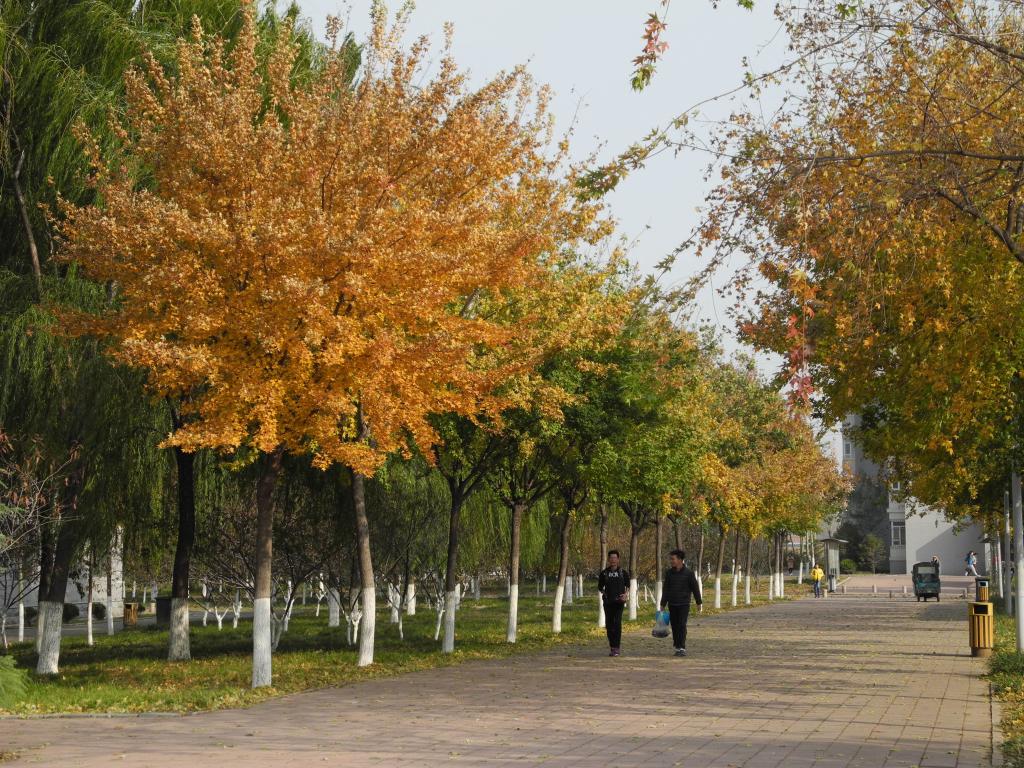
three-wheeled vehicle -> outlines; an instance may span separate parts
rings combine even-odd
[[[912,574],[915,598],[919,601],[933,597],[940,602],[940,579],[938,566],[932,562],[920,562],[913,565]]]

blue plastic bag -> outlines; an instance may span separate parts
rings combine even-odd
[[[655,614],[655,623],[651,633],[653,637],[664,638],[670,634],[669,624],[670,620],[668,611],[657,611]]]

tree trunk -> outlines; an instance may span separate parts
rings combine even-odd
[[[37,630],[40,636],[40,647],[37,665],[37,675],[56,675],[59,671],[59,658],[61,646],[64,601],[71,562],[78,544],[77,531],[72,530],[72,526],[66,523],[60,526],[53,554],[48,589],[45,594],[40,591],[39,614]],[[73,503],[68,507],[74,509]]]
[[[714,607],[717,609],[721,608],[721,577],[723,569],[725,549],[726,545],[726,534],[724,526],[719,526],[719,532],[720,534],[716,567]]]
[[[520,551],[521,525],[526,504],[520,501],[515,501],[512,506],[510,539],[511,537],[509,577],[509,605],[506,640],[510,643],[515,643],[517,636]]]
[[[775,599],[776,579],[774,573],[774,545],[771,539],[766,539],[766,551],[767,567],[769,572],[768,587],[768,601]]]
[[[94,572],[95,559],[93,555],[89,560],[87,564],[88,571],[87,584],[86,607],[86,642],[87,646],[94,646],[93,621]]]
[[[25,589],[24,580],[24,572],[20,564],[18,570],[18,576],[16,585],[19,595],[17,606],[18,636],[18,643],[24,642],[25,626],[25,616],[24,593]]]
[[[330,587],[327,592],[328,612],[328,627],[336,627],[340,626],[340,595],[337,589]]]
[[[370,533],[365,500],[365,479],[362,474],[352,471],[352,488],[357,540],[360,583],[360,595],[362,615],[359,637],[359,651],[357,665],[361,667],[373,664],[374,658],[376,603],[375,580],[370,541]]]
[[[25,156],[25,150],[21,150],[13,176],[13,185],[22,221],[29,247],[33,274],[38,296],[42,299],[41,265],[36,241],[29,214],[27,202],[20,183],[20,176]]]
[[[442,653],[450,653],[454,652],[455,634],[455,616],[458,602],[456,594],[458,579],[457,562],[458,554],[460,515],[463,504],[463,498],[457,488],[451,487],[451,499],[449,521],[449,530],[445,579],[445,585],[446,619],[444,625],[444,636],[442,642]]]
[[[107,559],[106,580],[106,615],[107,635],[110,636],[114,635],[113,596],[113,558],[116,551],[117,537],[111,542],[111,550]]]
[[[735,535],[733,558],[732,559],[732,577],[731,600],[731,606],[736,607],[738,603],[738,577],[739,555],[739,547],[740,533],[738,528]]]
[[[184,661],[190,659],[189,613],[188,609],[190,565],[195,536],[194,453],[187,453],[179,447],[174,447],[174,453],[177,471],[178,530],[172,577],[168,661]]]
[[[659,516],[656,521],[656,560],[655,605],[660,607],[663,590],[663,576],[664,572],[663,553],[663,519]]]
[[[600,508],[600,561],[599,568],[603,569],[606,565],[608,557],[608,520],[609,516],[607,505],[601,503]],[[598,609],[598,627],[602,628],[606,626],[606,619],[603,606],[603,600],[602,596],[598,591],[597,595]]]
[[[681,522],[678,519],[673,521],[674,536],[675,544],[675,548],[682,550],[684,549],[683,542],[683,538]]]
[[[57,533],[44,529],[40,549],[40,566],[37,591],[37,607],[35,647],[37,654],[41,653],[42,641],[45,630],[44,625],[46,615],[42,609],[42,604],[51,589]]]
[[[628,603],[628,618],[632,621],[637,619],[638,589],[637,571],[639,558],[638,545],[638,539],[640,531],[639,527],[631,521],[630,551],[629,560],[630,564],[629,573],[630,577]]]
[[[562,522],[560,533],[560,557],[558,577],[553,608],[552,629],[553,633],[561,633],[561,627],[563,596],[565,592],[568,568],[570,531],[572,523],[571,510],[566,510]]]
[[[705,545],[705,533],[703,527],[701,527],[699,538],[699,542],[697,562],[697,573],[698,579],[702,580],[703,576],[703,560]]]
[[[746,547],[746,560],[744,572],[744,597],[746,606],[752,603],[751,597],[751,578],[752,556],[752,547],[753,545],[752,538],[748,535]]]
[[[272,558],[274,507],[274,492],[283,461],[283,448],[279,448],[263,457],[260,475],[257,483],[256,502],[257,512],[256,535],[256,556],[253,613],[253,659],[252,688],[272,685],[272,659],[273,639],[271,609],[272,589]],[[184,603],[187,612],[187,599]]]

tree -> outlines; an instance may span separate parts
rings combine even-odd
[[[870,569],[874,575],[878,566],[883,560],[886,554],[885,543],[876,534],[870,533],[864,537],[859,549],[861,564]]]
[[[126,76],[127,104],[118,150],[104,163],[95,140],[87,140],[100,206],[62,205],[63,260],[79,264],[94,280],[118,284],[118,310],[98,316],[67,312],[69,328],[107,338],[113,358],[147,370],[147,384],[157,396],[194,393],[181,403],[182,423],[164,445],[230,452],[247,445],[261,469],[256,498],[259,565],[256,580],[253,685],[270,684],[270,597],[274,490],[285,453],[308,454],[319,468],[339,463],[351,469],[363,607],[359,664],[372,663],[376,595],[364,485],[389,454],[416,444],[425,452],[440,438],[428,419],[433,413],[494,414],[501,406],[493,385],[512,374],[500,355],[516,329],[470,312],[481,294],[498,307],[506,296],[543,278],[546,255],[603,232],[592,206],[573,202],[571,181],[563,180],[564,151],[546,154],[546,98],[519,68],[471,92],[448,55],[434,77],[422,80],[425,42],[403,51],[396,45],[402,26],[390,29],[378,7],[360,79],[350,88],[350,52],[336,38],[313,77],[295,80],[297,46],[289,27],[283,28],[261,68],[252,11],[248,9],[233,49],[195,23],[191,38],[179,45],[175,72],[166,72],[154,59]],[[137,169],[145,169],[146,186],[140,189]]]

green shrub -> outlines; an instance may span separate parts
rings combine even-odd
[[[857,572],[857,564],[853,559],[845,558],[840,561],[840,572],[847,574]]]
[[[9,707],[25,695],[27,682],[27,671],[16,667],[13,656],[0,656],[0,707]]]
[[[106,606],[102,603],[98,603],[94,602],[92,605],[92,613],[94,620],[101,621],[106,618]]]
[[[80,614],[79,608],[74,604],[65,603],[63,606],[63,622],[67,623],[77,618]]]

